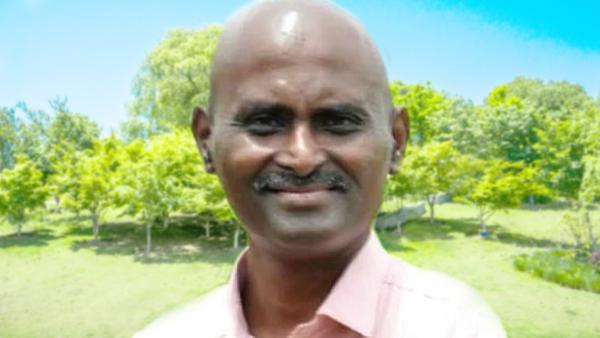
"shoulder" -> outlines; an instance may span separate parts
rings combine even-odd
[[[203,337],[217,336],[221,334],[226,324],[220,320],[227,318],[225,314],[217,312],[224,312],[226,308],[226,291],[225,287],[219,287],[208,294],[160,317],[140,331],[135,334],[133,338],[143,338],[176,337],[180,338],[189,337],[197,337],[198,333],[202,332]]]
[[[499,318],[476,291],[462,282],[442,273],[419,268],[395,258],[394,269],[398,277],[394,282],[394,286],[400,293],[398,320],[402,321],[407,326],[417,330],[430,330],[421,326],[432,326],[431,323],[436,323],[438,328],[443,328],[446,333],[451,332],[450,337],[481,337],[502,338],[506,336]]]

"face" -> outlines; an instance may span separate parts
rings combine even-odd
[[[381,86],[370,78],[361,67],[343,66],[317,59],[298,57],[268,68],[247,66],[223,72],[217,82],[212,115],[210,120],[202,110],[196,110],[195,129],[199,144],[220,179],[230,203],[249,233],[251,244],[281,255],[306,258],[338,251],[362,240],[368,235],[370,222],[379,206],[386,177],[393,165],[394,153],[402,147],[404,134],[394,131],[394,125],[401,129],[405,127],[398,115],[388,110]]]

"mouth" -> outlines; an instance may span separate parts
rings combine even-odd
[[[304,185],[298,186],[292,185],[288,186],[268,187],[265,192],[277,193],[300,194],[307,194],[319,192],[333,191],[337,191],[341,192],[342,190],[340,187],[323,184],[312,184],[308,185]]]
[[[329,204],[336,194],[336,189],[327,187],[315,187],[308,186],[302,187],[289,187],[273,190],[272,193],[275,198],[284,209],[296,210],[305,209],[315,209],[323,207]]]

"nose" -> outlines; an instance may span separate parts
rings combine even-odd
[[[308,123],[297,123],[290,132],[285,145],[275,156],[274,160],[279,166],[289,170],[293,170],[298,176],[307,176],[319,168],[326,161],[326,154],[316,141]]]

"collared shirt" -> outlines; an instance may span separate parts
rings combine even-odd
[[[506,335],[498,318],[485,303],[471,288],[443,274],[420,269],[387,254],[382,247],[375,234],[372,234],[347,267],[315,314],[312,320],[296,327],[287,338],[343,338],[358,337],[381,338],[504,338]],[[240,285],[245,277],[245,255],[241,254],[228,284],[212,292],[207,296],[157,320],[134,337],[139,338],[164,337],[253,338],[249,331],[244,317],[240,295]]]

